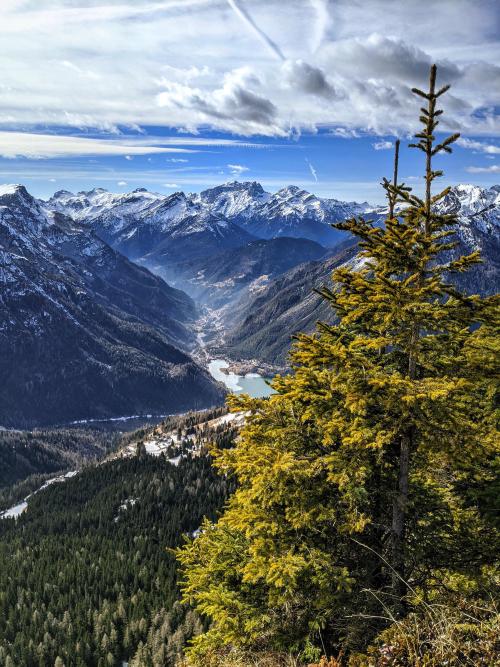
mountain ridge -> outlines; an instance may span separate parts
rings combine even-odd
[[[0,188],[0,337],[2,350],[0,371],[3,381],[0,390],[0,424],[7,426],[48,425],[82,419],[154,412],[162,414],[220,403],[224,393],[206,371],[191,359],[187,352],[195,340],[192,324],[197,314],[195,305],[188,296],[171,287],[145,269],[132,263],[93,233],[60,212],[48,211],[20,185]]]

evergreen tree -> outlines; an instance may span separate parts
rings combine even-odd
[[[458,257],[453,239],[454,215],[440,215],[438,205],[449,189],[433,195],[432,184],[443,173],[432,165],[438,153],[450,153],[456,134],[437,142],[435,134],[441,112],[436,103],[449,86],[436,90],[436,66],[431,67],[429,91],[413,90],[427,102],[420,115],[423,127],[414,146],[425,154],[425,194],[421,198],[397,180],[397,158],[394,181],[382,181],[390,203],[383,227],[361,217],[337,225],[360,239],[357,261],[334,272],[332,286],[319,292],[332,305],[338,324],[320,323],[315,335],[301,335],[292,353],[293,374],[272,381],[277,393],[266,400],[231,396],[231,408],[250,413],[236,448],[214,452],[219,471],[237,478],[238,486],[218,524],[205,523],[201,535],[177,552],[184,569],[183,595],[213,621],[210,630],[196,639],[189,655],[195,664],[205,664],[210,653],[226,646],[296,651],[308,660],[330,648],[362,649],[383,624],[383,617],[405,614],[407,593],[429,595],[439,578],[452,571],[477,576],[476,563],[491,564],[495,552],[477,543],[478,535],[494,544],[491,517],[464,489],[463,478],[472,473],[482,486],[491,474],[495,443],[492,401],[495,391],[495,299],[466,296],[448,284],[449,274],[465,271],[480,260],[476,253]]]

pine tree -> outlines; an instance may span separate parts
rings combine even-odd
[[[425,154],[425,194],[421,198],[397,180],[397,153],[393,181],[382,181],[390,204],[383,227],[360,216],[337,226],[359,238],[360,252],[356,261],[333,272],[333,287],[319,290],[334,310],[338,324],[320,323],[315,335],[300,335],[292,353],[293,374],[272,381],[277,393],[266,400],[231,396],[230,407],[250,413],[236,448],[213,452],[222,473],[237,476],[238,486],[218,524],[205,523],[201,535],[177,553],[184,570],[184,597],[214,621],[210,631],[195,640],[190,655],[195,664],[222,646],[294,650],[309,658],[326,646],[363,647],[380,628],[382,615],[405,613],[405,594],[418,588],[428,591],[441,568],[464,570],[479,556],[472,536],[489,532],[488,518],[466,499],[462,482],[465,471],[489,466],[495,447],[492,401],[495,390],[494,361],[496,299],[463,295],[448,282],[452,273],[464,271],[480,260],[477,253],[459,256],[453,236],[456,217],[439,213],[436,206],[448,193],[448,188],[433,196],[432,183],[443,173],[432,165],[436,155],[450,152],[456,133],[436,143],[435,132],[442,112],[436,105],[449,86],[436,90],[436,66],[431,67],[429,91],[413,90],[427,102],[420,115],[423,127],[414,146]]]

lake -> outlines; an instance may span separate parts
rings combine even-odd
[[[256,398],[268,396],[275,393],[267,383],[263,377],[258,374],[252,373],[241,376],[234,373],[226,373],[222,370],[229,367],[229,363],[221,359],[214,359],[209,362],[208,369],[213,378],[223,383],[231,392],[238,393],[245,393]]]

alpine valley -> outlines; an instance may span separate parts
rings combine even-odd
[[[123,195],[100,189],[75,194],[61,190],[46,201],[34,199],[22,185],[0,187],[0,328],[1,354],[0,424],[5,427],[34,427],[146,414],[159,416],[222,404],[226,389],[207,372],[207,361],[214,355],[253,369],[286,369],[291,333],[313,330],[317,320],[332,317],[313,289],[328,283],[333,268],[358,262],[353,241],[331,225],[355,215],[382,220],[386,207],[320,198],[293,185],[269,194],[257,182],[232,182],[194,194],[178,192],[168,196],[141,189]],[[454,186],[441,205],[442,212],[458,212],[459,253],[479,249],[484,262],[467,274],[466,291],[484,294],[496,292],[500,279],[500,186],[484,189],[470,185]]]

